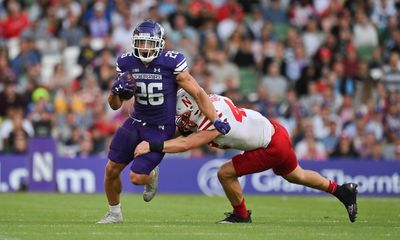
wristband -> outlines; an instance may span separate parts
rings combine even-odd
[[[151,142],[149,143],[150,149],[150,151],[153,152],[163,153],[164,143],[165,142]]]

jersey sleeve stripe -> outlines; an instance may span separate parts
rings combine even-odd
[[[199,130],[206,130],[210,127],[212,126],[212,122],[210,122],[202,129]]]
[[[199,129],[201,129],[204,125],[206,122],[211,122],[208,120],[209,119],[205,117],[204,119],[199,126]]]
[[[174,72],[182,72],[186,67],[187,69],[187,62],[186,61],[178,67],[175,68]]]
[[[177,68],[186,61],[186,58],[182,58],[184,59],[179,63],[176,65],[176,69]]]
[[[121,72],[121,70],[117,64],[116,69],[116,71],[119,72]]]
[[[198,129],[201,130],[206,130],[212,126],[212,122],[206,118],[205,118],[201,124],[200,125]],[[222,113],[219,113],[218,116],[220,118],[222,117]],[[207,123],[206,125],[204,124]]]
[[[172,73],[177,74],[178,74],[187,70],[187,67],[181,71],[175,71]]]

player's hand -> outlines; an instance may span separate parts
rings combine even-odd
[[[117,76],[112,85],[111,90],[115,95],[128,94],[133,94],[135,90],[135,84],[132,77],[128,75],[132,73],[129,72],[125,72],[118,76]]]
[[[221,134],[226,135],[231,129],[231,128],[228,122],[226,121],[222,121],[222,120],[218,118],[219,119],[214,120],[213,123],[214,126]]]
[[[134,157],[137,157],[150,152],[150,146],[148,142],[144,141],[143,141],[137,145],[134,152]]]

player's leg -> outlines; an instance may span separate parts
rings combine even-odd
[[[251,212],[246,208],[245,201],[243,195],[241,186],[238,180],[238,176],[234,167],[232,161],[230,161],[223,164],[220,168],[218,172],[218,178],[223,188],[225,193],[233,208],[233,213],[226,213],[227,217],[217,223],[230,223],[243,222],[247,223],[251,222]]]
[[[109,206],[109,210],[102,219],[96,223],[102,224],[119,223],[123,221],[120,200],[120,195],[122,188],[120,177],[120,174],[126,165],[114,162],[109,160],[106,166],[104,180],[104,186]]]
[[[312,188],[317,189],[328,192],[333,193],[336,188],[336,183],[327,179],[323,177],[318,173],[314,171],[310,170],[306,170],[302,169],[298,164],[297,167],[290,173],[281,177],[285,178],[288,181],[292,183],[304,185]]]
[[[353,183],[344,184],[339,187],[335,182],[325,178],[315,171],[307,170],[302,169],[298,164],[297,159],[292,147],[287,131],[279,123],[272,121],[275,128],[275,133],[271,141],[266,150],[265,160],[276,163],[273,170],[276,174],[282,176],[290,182],[303,185],[328,192],[337,197],[345,206],[351,222],[354,222],[357,214],[357,205],[356,201],[357,191],[357,185]]]
[[[114,136],[110,145],[110,148],[108,156],[110,160],[107,163],[105,171],[104,184],[105,191],[109,205],[109,210],[105,216],[98,222],[105,224],[122,222],[122,216],[120,198],[122,187],[120,178],[120,174],[127,164],[128,165],[133,159],[133,148],[141,141],[138,132],[137,127],[131,119],[127,119],[123,125],[117,131]]]
[[[137,185],[144,185],[150,183],[155,175],[155,171],[154,169],[149,173],[151,174],[144,174],[136,173],[132,171],[130,173],[130,179],[132,184]]]
[[[288,174],[283,176],[286,180],[292,183],[304,185],[312,188],[321,190],[332,194],[338,198],[344,205],[348,213],[350,221],[353,222],[355,221],[357,214],[357,204],[356,200],[357,194],[357,184],[349,183],[338,186],[335,182],[328,179],[322,176],[318,173],[314,171],[310,170],[304,170],[298,165],[295,170]]]
[[[152,200],[156,194],[158,189],[159,165],[165,154],[154,152],[150,152],[140,156],[135,159],[131,167],[130,178],[132,183],[136,185],[144,185],[143,197],[144,201],[148,202]]]
[[[106,166],[104,179],[104,183],[105,191],[108,201],[109,205],[114,206],[112,205],[116,205],[120,203],[120,194],[122,190],[122,186],[120,176],[120,174],[125,167],[126,165],[114,162],[109,160]]]
[[[144,155],[137,157],[134,161],[131,167],[131,171],[130,176],[131,182],[136,185],[144,185],[143,197],[144,201],[148,202],[152,200],[156,194],[158,189],[159,165],[163,158],[164,154],[155,152],[151,152]],[[170,139],[174,136],[175,130],[175,125],[159,126],[150,126],[146,125],[141,128],[140,132],[143,139],[149,142],[156,141],[160,141]]]

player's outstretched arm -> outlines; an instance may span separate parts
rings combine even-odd
[[[204,89],[200,87],[195,79],[191,75],[188,71],[183,71],[177,75],[177,81],[180,86],[194,98],[201,111],[214,125],[217,130],[223,134],[227,134],[230,130],[229,123],[222,122],[218,117],[217,113],[215,108]]]
[[[180,137],[172,139],[162,142],[150,142],[143,141],[139,144],[137,146],[134,153],[135,157],[145,154],[149,152],[172,153],[183,152],[200,146],[208,143],[212,141],[221,134],[221,133],[216,130],[210,130],[208,131],[202,131],[191,134],[187,137]]]

